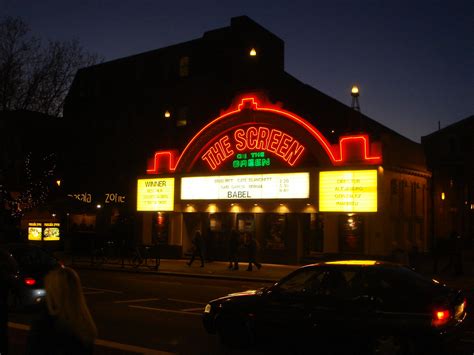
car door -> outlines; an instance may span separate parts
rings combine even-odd
[[[255,318],[255,327],[257,336],[267,339],[278,339],[287,343],[293,343],[298,342],[300,338],[304,336],[311,325],[310,313],[308,311],[308,300],[312,295],[308,289],[309,282],[318,273],[316,269],[305,268],[296,271],[265,292],[259,305]]]

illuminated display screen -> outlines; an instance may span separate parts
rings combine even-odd
[[[245,199],[296,199],[309,197],[309,173],[303,172],[304,173],[270,174],[236,175],[220,176],[194,177],[186,177],[181,179],[181,199],[186,200],[222,200]]]
[[[354,170],[352,171],[342,171],[320,172],[319,189],[319,208],[321,212],[377,212],[377,170]]]
[[[35,241],[40,241],[42,240],[47,241],[56,241],[60,240],[60,223],[56,222],[28,222],[28,240]]]
[[[175,183],[174,178],[155,178],[153,179],[139,179],[137,182],[137,211],[174,211],[174,187]]]
[[[48,241],[55,241],[60,240],[60,224],[58,223],[44,223],[43,240]]]
[[[41,241],[42,237],[42,228],[40,227],[28,227],[28,240],[37,241]]]

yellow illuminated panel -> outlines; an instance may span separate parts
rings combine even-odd
[[[46,222],[48,223],[44,223],[44,227],[43,236],[44,234],[43,240],[48,241],[56,241],[60,240],[60,223],[52,222]]]
[[[28,240],[37,241],[41,241],[42,235],[42,228],[40,227],[28,227]]]
[[[345,260],[341,261],[334,261],[326,262],[326,264],[343,265],[357,265],[368,266],[377,264],[377,261],[369,260]]]
[[[137,184],[137,211],[174,211],[174,194],[175,178],[155,178],[153,179],[138,179]]]
[[[321,212],[377,212],[377,170],[355,170],[351,171],[340,171],[320,172],[319,189],[319,207]]]
[[[245,199],[251,200],[260,199],[288,199],[309,198],[309,173],[304,172],[302,173],[272,174],[259,174],[237,175],[217,176],[195,177],[186,177],[181,179],[181,199],[186,200],[231,200],[236,199],[240,200]]]

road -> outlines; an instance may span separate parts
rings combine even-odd
[[[255,350],[229,352],[220,345],[216,336],[206,334],[201,322],[201,313],[208,300],[233,292],[263,287],[271,284],[260,282],[236,281],[191,277],[156,275],[121,272],[86,270],[78,270],[81,277],[86,298],[99,330],[99,339],[173,353],[198,355],[239,354],[258,354]],[[474,354],[474,323],[470,320],[459,349],[452,353],[467,354]],[[10,321],[19,324],[28,324],[30,315],[24,314],[10,314]],[[472,306],[474,300],[468,300]]]
[[[215,336],[207,334],[202,326],[201,317],[202,311],[208,300],[230,293],[270,285],[260,282],[234,281],[187,277],[183,277],[87,270],[78,270],[82,281],[85,295],[92,314],[98,326],[99,338],[109,341],[182,354],[221,354],[225,353]],[[30,322],[28,314],[11,314],[10,321],[15,323],[26,324]],[[245,352],[231,352],[236,354]]]

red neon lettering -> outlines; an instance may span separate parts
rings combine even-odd
[[[257,140],[258,130],[254,127],[249,127],[247,130],[247,148],[250,149],[255,149],[256,145],[257,145]]]
[[[260,149],[265,150],[267,149],[268,136],[269,138],[270,130],[266,127],[259,127],[258,129],[258,133],[257,144],[256,149]]]
[[[236,141],[235,147],[238,151],[242,151],[245,150],[246,145],[245,138],[245,131],[242,129],[237,129],[234,133],[234,137],[235,143]]]
[[[269,140],[267,145],[267,149],[268,151],[276,154],[276,149],[277,151],[279,141],[282,134],[282,132],[276,129],[272,129],[270,135]]]
[[[211,151],[209,150],[203,154],[201,158],[206,162],[208,163],[208,164],[211,168],[213,171],[217,166],[217,164],[213,156]]]
[[[224,160],[231,156],[234,152],[231,148],[231,144],[229,140],[229,138],[226,134],[220,141],[222,145],[223,151],[225,155],[225,159]]]
[[[294,165],[299,158],[301,156],[305,149],[298,141],[294,140],[293,141],[291,145],[287,151],[285,157],[284,155],[284,160],[287,161],[290,166],[294,166]]]
[[[283,158],[286,154],[288,147],[288,142],[291,142],[293,139],[294,138],[285,133],[283,133],[280,143],[277,149],[277,155],[278,155]]]

